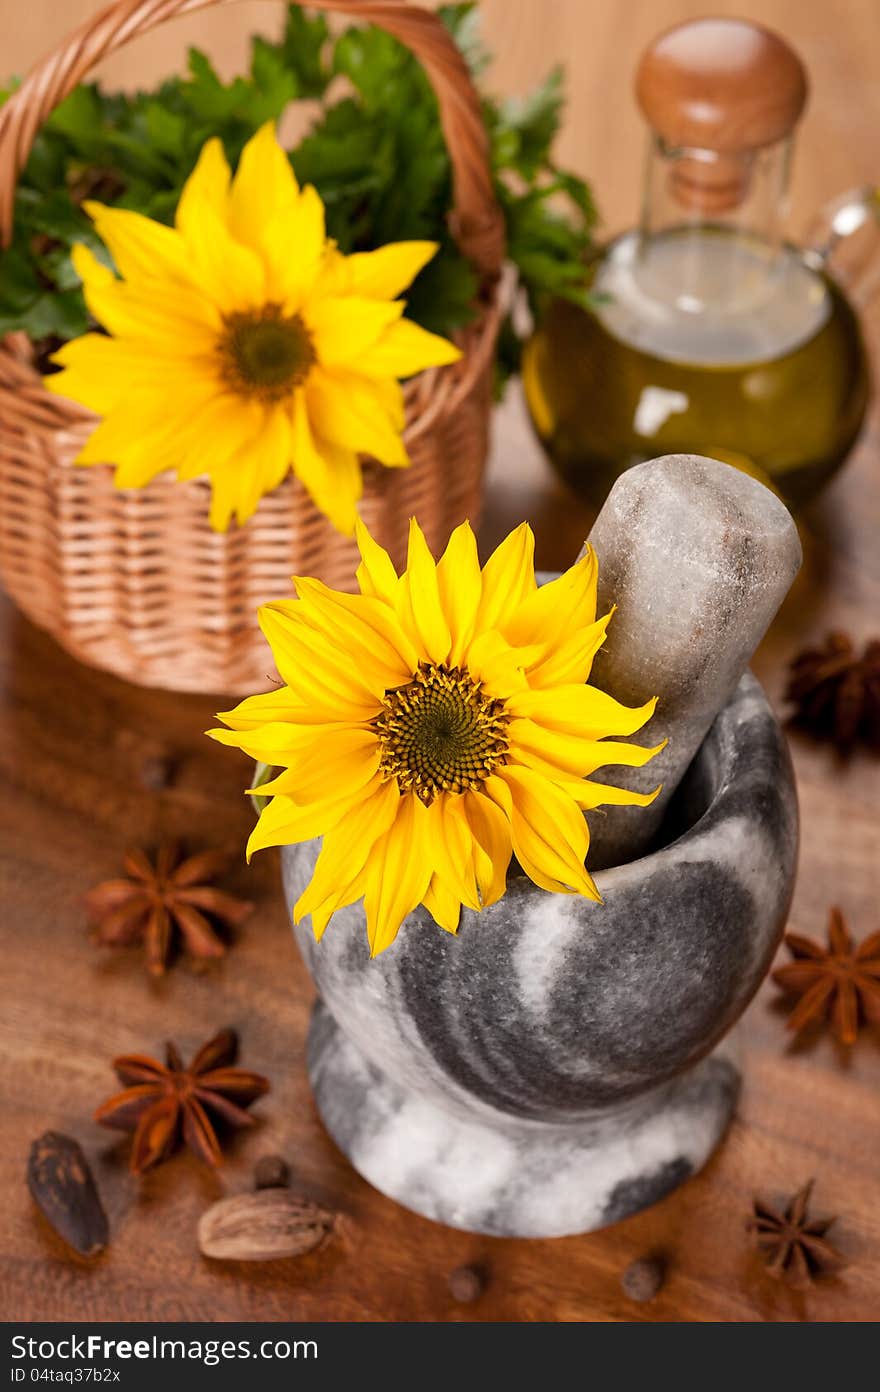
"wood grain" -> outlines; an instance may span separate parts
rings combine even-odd
[[[360,1181],[324,1134],[310,1101],[302,1055],[311,989],[291,941],[273,853],[234,873],[229,886],[259,905],[224,964],[201,975],[182,963],[160,983],[148,981],[136,952],[106,955],[87,941],[81,895],[96,881],[115,874],[124,845],[179,833],[195,844],[241,846],[250,823],[244,762],[202,736],[220,699],[147,692],[77,665],[0,600],[0,881],[2,966],[0,1160],[0,1308],[5,1319],[128,1319],[868,1321],[880,1314],[880,1042],[865,1035],[848,1056],[825,1037],[791,1047],[773,988],[766,985],[740,1026],[747,1078],[737,1121],[709,1168],[657,1207],[601,1234],[550,1242],[488,1240],[444,1229],[402,1211]],[[563,154],[591,173],[612,226],[636,208],[639,134],[629,92],[630,73],[641,45],[663,25],[703,7],[680,0],[617,0],[600,5],[486,0],[487,26],[505,46],[496,74],[514,91],[562,54],[576,76]],[[243,1064],[270,1076],[274,1090],[253,1109],[264,1120],[214,1176],[183,1155],[138,1183],[125,1169],[125,1146],[89,1120],[94,1106],[115,1089],[108,1058],[128,1050],[154,1050],[169,1035],[188,1049],[228,1022],[241,1031]],[[861,639],[880,628],[880,435],[876,415],[852,462],[803,521],[805,569],[755,664],[773,699],[780,702],[785,662],[803,642],[837,624]],[[813,70],[814,98],[799,164],[800,209],[877,172],[875,131],[880,123],[880,21],[874,0],[844,3],[833,15],[813,0],[767,0],[760,17],[790,35]],[[840,767],[825,748],[792,739],[803,817],[802,859],[791,922],[803,933],[822,934],[829,903],[841,904],[857,937],[876,931],[880,817],[877,761],[861,756]],[[343,1234],[319,1254],[263,1266],[213,1263],[197,1255],[197,1218],[213,1199],[246,1187],[256,1157],[283,1150],[303,1193],[346,1216]],[[554,482],[534,444],[515,393],[499,415],[483,541],[486,547],[525,515],[535,523],[541,565],[565,566],[577,552],[591,519]],[[816,1209],[840,1215],[833,1236],[851,1265],[804,1297],[772,1284],[753,1258],[744,1226],[754,1190],[779,1198],[813,1175]],[[48,1127],[75,1135],[93,1162],[112,1224],[111,1248],[91,1263],[71,1258],[35,1212],[24,1187],[29,1143]],[[667,1254],[670,1276],[654,1304],[635,1307],[621,1292],[618,1278],[631,1259],[655,1250]],[[59,7],[34,1],[6,27],[6,61],[47,47]],[[449,1270],[475,1260],[489,1268],[487,1292],[472,1306],[454,1306],[445,1286]],[[155,792],[141,782],[144,763],[166,755],[175,767],[170,787]],[[271,6],[244,5],[223,17],[229,55],[239,26]],[[72,0],[63,8],[71,20],[89,4]],[[13,17],[11,0],[0,0],[0,20]],[[145,55],[168,63],[167,47]],[[739,8],[714,0],[716,13]]]

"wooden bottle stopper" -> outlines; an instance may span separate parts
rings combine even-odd
[[[750,20],[706,18],[680,24],[662,34],[645,51],[636,74],[636,95],[644,116],[666,146],[683,152],[671,168],[674,196],[685,208],[709,214],[736,208],[745,198],[755,154],[791,133],[804,108],[808,90],[807,74],[797,54],[779,35]]]

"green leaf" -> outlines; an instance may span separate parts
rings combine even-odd
[[[172,111],[158,100],[148,102],[145,108],[145,119],[148,138],[157,149],[175,158],[179,158],[186,144],[186,122],[182,116]]]
[[[47,195],[23,185],[18,189],[16,199],[16,220],[20,219],[33,232],[39,232],[51,237],[67,241],[90,239],[96,245],[97,240],[92,231],[92,224],[84,212],[73,203],[66,189],[58,189]]]
[[[282,59],[289,70],[296,75],[302,96],[314,98],[323,96],[330,78],[330,71],[324,57],[324,52],[329,36],[328,26],[324,15],[309,16],[296,4],[288,7],[283,37],[279,48]]]
[[[188,105],[197,116],[212,124],[221,123],[228,119],[238,99],[233,84],[227,87],[221,81],[208,58],[201,50],[191,47],[188,51],[188,69],[190,80],[186,87],[186,97]]]
[[[409,290],[408,316],[446,335],[473,316],[478,278],[448,236],[453,181],[435,97],[418,62],[396,39],[375,27],[353,27],[334,37],[323,16],[309,16],[291,5],[279,40],[253,39],[249,73],[225,82],[202,51],[190,49],[186,75],[169,77],[151,92],[108,94],[95,84],[78,87],[55,112],[38,136],[18,188],[14,247],[0,261],[0,325],[24,328],[35,335],[81,333],[88,323],[70,252],[76,241],[88,244],[106,261],[111,260],[76,201],[89,186],[110,190],[101,198],[170,224],[182,189],[207,138],[218,136],[232,165],[259,125],[278,116],[291,99],[318,98],[321,114],[290,156],[300,181],[315,184],[325,204],[328,232],[345,252],[410,238],[437,240],[441,250]],[[526,99],[501,103],[483,94],[483,111],[490,137],[493,176],[507,231],[508,256],[534,309],[550,294],[585,302],[584,260],[590,249],[595,212],[586,182],[553,163],[551,151],[563,100],[561,73],[557,69]],[[477,4],[445,4],[438,11],[473,74],[484,71],[489,57],[480,37]],[[519,349],[510,324],[502,341],[499,378],[515,366]],[[350,92],[339,99],[330,85],[338,74],[346,77]]]
[[[446,245],[424,268],[406,294],[407,316],[431,331],[446,335],[470,322],[474,316],[474,303],[478,287],[477,277],[472,267],[452,245]]]
[[[593,228],[597,220],[597,213],[591,190],[585,180],[575,174],[559,170],[555,165],[552,167],[554,179],[560,191],[566,195],[581,215],[587,227]]]
[[[102,111],[101,100],[97,87],[93,85],[80,85],[73,90],[59,105],[46,121],[46,128],[52,132],[64,134],[72,141],[79,144],[96,139],[100,136],[102,125]]]
[[[513,98],[503,103],[500,113],[501,129],[516,140],[515,154],[510,158],[510,163],[527,179],[533,179],[549,158],[551,143],[559,128],[563,98],[563,69],[557,66],[533,93],[525,99]]]
[[[265,121],[278,117],[290,101],[300,94],[300,86],[295,73],[286,67],[282,56],[276,48],[260,37],[255,37],[252,42],[251,74],[254,86],[248,102],[248,112],[256,127]]]
[[[387,106],[390,111],[396,110],[398,122],[401,116],[396,104],[400,99],[400,88],[412,85],[414,74],[410,73],[407,81],[408,53],[398,41],[384,31],[374,28],[353,28],[344,32],[337,41],[334,54],[334,72],[348,77],[361,97],[367,110],[375,110]]]
[[[23,330],[36,340],[52,335],[64,339],[76,337],[85,332],[88,326],[88,316],[81,294],[75,291],[63,292],[42,292],[21,313],[8,313],[0,300],[0,334],[17,329]]]
[[[41,286],[37,271],[32,259],[21,245],[14,243],[0,255],[0,307],[6,315],[13,315],[17,312],[23,313],[41,294]]]
[[[40,259],[40,269],[59,291],[77,290],[81,285],[81,280],[74,267],[68,248],[58,246]]]

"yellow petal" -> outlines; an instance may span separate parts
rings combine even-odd
[[[315,366],[309,374],[305,386],[309,417],[314,430],[328,440],[347,449],[370,455],[387,466],[405,466],[409,462],[399,429],[394,422],[388,399],[380,384],[347,369],[336,367],[331,370]]]
[[[230,181],[230,170],[220,139],[215,137],[205,143],[193,171],[185,183],[179,200],[175,218],[176,227],[181,230],[192,223],[194,204],[207,204],[224,223],[227,218]]]
[[[489,795],[496,799],[495,783],[502,782],[508,790],[513,850],[525,873],[540,887],[553,892],[569,893],[576,892],[597,900],[601,897],[583,865],[589,845],[589,832],[583,815],[571,798],[551,781],[526,768],[505,765],[487,784],[494,784]]]
[[[306,753],[312,750],[321,738],[333,738],[338,733],[348,734],[361,728],[353,721],[322,722],[317,730],[311,725],[283,720],[241,730],[216,728],[208,731],[209,736],[219,743],[241,749],[252,758],[273,766],[294,764]],[[281,788],[290,796],[289,788]]]
[[[435,254],[439,243],[427,241],[404,241],[387,245],[373,251],[353,254],[344,258],[344,267],[348,288],[361,295],[388,300],[394,299],[409,286],[419,272]]]
[[[357,570],[357,579],[361,593],[368,596],[373,596],[394,607],[399,586],[398,576],[388,553],[374,540],[366,526],[359,519],[356,526],[356,539],[362,561]]]
[[[493,628],[501,628],[537,588],[534,571],[534,536],[529,524],[523,523],[507,536],[492,554],[482,571],[483,589],[475,626],[477,633]]]
[[[165,454],[172,432],[168,424],[162,425],[153,421],[138,420],[133,411],[114,410],[91,433],[76,459],[77,464],[114,463],[118,466],[113,480],[118,488],[139,487],[170,466]]]
[[[233,470],[227,466],[219,465],[211,471],[211,496],[209,512],[209,525],[214,532],[223,533],[229,528],[237,506],[237,481]]]
[[[290,769],[291,776],[287,783],[288,795],[293,796],[300,805],[326,800],[328,796],[353,797],[371,783],[378,770],[380,750],[376,735],[372,730],[340,728],[331,731],[325,726],[315,727],[311,746],[299,754]]]
[[[82,206],[91,218],[98,234],[109,250],[121,275],[134,280],[165,278],[184,281],[188,278],[186,248],[176,230],[131,210],[106,206],[94,201],[85,201]],[[74,264],[81,275],[80,267],[75,258]]]
[[[362,867],[350,881],[347,876],[345,882],[323,901],[310,909],[314,937],[319,943],[333,913],[363,897],[367,881],[367,867]]]
[[[441,607],[448,624],[452,642],[449,660],[455,666],[462,662],[472,631],[482,592],[482,584],[475,535],[466,520],[453,531],[446,549],[436,568]]]
[[[43,379],[47,390],[82,404],[99,414],[104,414],[113,409],[125,395],[125,383],[120,381],[115,371],[116,359],[114,341],[104,334],[88,333],[66,344],[53,356],[52,361],[62,367],[62,371],[53,373]]]
[[[235,240],[215,208],[205,200],[194,200],[182,210],[178,210],[180,230],[185,241],[192,279],[223,315],[251,310],[266,303],[267,290],[264,266],[257,252]]]
[[[548,729],[531,720],[513,719],[507,729],[511,757],[516,762],[523,762],[553,777],[585,777],[602,767],[612,765],[642,767],[665,746],[664,742],[652,748],[609,740],[594,740],[578,735]]]
[[[594,550],[590,546],[585,555],[572,567],[554,580],[534,590],[516,609],[509,612],[504,623],[504,634],[515,644],[527,644],[542,641],[550,645],[560,644],[566,636],[575,630],[584,628],[595,620],[598,567]]]
[[[373,665],[377,668],[385,689],[400,685],[411,679],[418,664],[418,653],[412,641],[403,630],[393,610],[381,600],[363,595],[351,595],[332,590],[320,581],[307,578],[295,577],[295,583],[304,611],[312,625],[344,646],[360,670]],[[371,673],[370,684],[372,689],[373,677]]]
[[[605,640],[607,628],[614,611],[612,610],[601,619],[560,637],[556,641],[545,646],[540,659],[527,668],[528,683],[534,687],[552,687],[577,683],[584,683],[588,680],[595,656]]]
[[[326,917],[345,902],[352,902],[359,894],[348,895],[349,888],[370,865],[374,846],[393,824],[400,804],[400,795],[395,780],[377,781],[358,804],[350,807],[326,835],[311,880],[294,907],[294,919],[298,924],[306,914],[312,914],[320,906],[325,906]]]
[[[292,314],[304,309],[327,254],[324,206],[317,192],[311,185],[306,185],[294,203],[283,208],[268,220],[260,232],[259,246],[267,268],[267,288],[271,298],[283,305],[285,313]]]
[[[381,403],[393,428],[397,432],[403,432],[406,422],[406,413],[403,392],[400,383],[392,379],[384,378],[360,378],[361,382],[365,384],[375,400]]]
[[[356,454],[315,434],[309,420],[306,393],[298,388],[291,411],[292,431],[292,461],[294,471],[318,507],[339,531],[346,535],[353,534],[357,519],[357,503],[362,493],[362,478],[360,464]]]
[[[461,903],[457,896],[446,888],[438,876],[434,874],[422,901],[439,926],[453,935],[457,933],[460,921]]]
[[[247,861],[258,851],[273,846],[296,844],[329,833],[352,804],[350,795],[343,795],[302,806],[286,795],[275,795],[264,808],[247,844]]]
[[[410,522],[407,567],[398,595],[398,612],[404,626],[418,645],[420,656],[434,663],[447,662],[451,646],[451,633],[442,608],[436,566],[418,522],[413,518]]]
[[[399,302],[384,302],[351,295],[324,298],[309,307],[304,316],[310,333],[318,361],[327,366],[351,364],[361,371],[360,359],[383,334],[401,316],[403,305]]]
[[[574,800],[581,809],[587,810],[606,805],[630,805],[644,807],[650,805],[661,791],[662,784],[650,792],[644,794],[610,785],[595,782],[590,778],[577,783],[559,782],[558,787]]]
[[[386,331],[361,353],[357,363],[358,370],[369,376],[407,378],[428,368],[442,366],[458,361],[462,355],[461,350],[448,340],[424,329],[407,319],[402,319]]]
[[[222,720],[230,729],[245,730],[257,728],[264,724],[287,720],[294,721],[306,713],[306,710],[288,687],[282,685],[267,692],[247,697],[231,710],[217,713],[217,718]]]
[[[364,901],[371,956],[377,956],[392,943],[404,919],[422,900],[431,877],[430,860],[425,839],[426,809],[416,797],[410,795],[400,798],[395,822],[373,846]]]
[[[112,269],[99,259],[89,247],[82,243],[75,243],[71,250],[71,260],[86,293],[93,288],[100,291],[116,285],[117,278]],[[63,347],[70,348],[69,343]]]
[[[76,250],[75,265],[82,277],[86,302],[94,317],[113,334],[127,336],[140,341],[127,347],[130,354],[136,347],[148,366],[156,355],[173,360],[183,355],[212,355],[220,328],[220,317],[215,306],[192,286],[181,283],[143,281],[129,284],[113,277],[85,247]]]
[[[473,837],[465,817],[460,794],[440,794],[427,806],[426,829],[426,848],[432,862],[435,879],[461,903],[477,911],[480,907],[473,865]]]
[[[517,692],[509,699],[508,707],[511,715],[530,719],[549,730],[575,734],[586,740],[599,739],[607,735],[629,735],[640,729],[653,715],[657,703],[655,698],[637,708],[628,708],[597,688],[588,685],[572,684],[548,690],[528,690]]]
[[[276,488],[290,469],[291,453],[291,435],[288,417],[280,408],[260,407],[260,421],[253,434],[236,450],[230,449],[228,457],[224,462],[234,481],[235,504],[234,511],[239,523],[244,524],[255,512],[262,497]]]
[[[537,660],[545,650],[543,647],[513,648],[497,629],[490,629],[479,634],[467,648],[466,664],[472,677],[483,682],[487,689],[496,696],[508,700],[513,693],[527,689],[528,685],[525,674],[525,669],[529,663]]]
[[[229,226],[237,240],[251,246],[258,246],[262,230],[274,215],[293,206],[297,200],[299,189],[289,158],[278,142],[274,121],[267,121],[245,145],[231,187],[229,201]],[[290,254],[296,256],[295,246],[290,246]]]
[[[166,385],[165,400],[153,396],[142,416],[143,399],[135,395],[104,422],[89,440],[81,455],[82,462],[115,460],[118,464],[115,480],[117,487],[139,487],[150,478],[167,469],[177,469],[180,477],[196,477],[212,471],[215,461],[207,451],[212,441],[222,438],[226,450],[232,453],[255,425],[247,407],[224,398],[210,397],[201,402],[196,391],[176,405],[171,387]],[[114,447],[109,456],[104,450],[113,437]],[[210,393],[212,385],[209,381],[203,384],[202,391]]]
[[[296,601],[275,601],[260,607],[257,620],[269,643],[281,678],[305,705],[313,704],[317,709],[333,714],[329,718],[355,721],[369,719],[378,713],[382,692],[373,692],[342,647],[330,640],[306,623]]]
[[[475,869],[482,906],[487,907],[499,900],[506,890],[506,879],[512,853],[512,836],[509,818],[497,803],[482,792],[468,791],[462,795],[462,808],[472,834],[475,846]]]

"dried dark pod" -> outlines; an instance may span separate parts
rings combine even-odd
[[[455,1269],[448,1275],[447,1282],[449,1292],[455,1302],[462,1304],[469,1304],[475,1302],[482,1294],[486,1285],[485,1274],[482,1269],[472,1265],[464,1265]]]
[[[31,1195],[42,1213],[53,1229],[70,1247],[83,1256],[94,1256],[106,1247],[109,1237],[109,1224],[91,1170],[82,1149],[74,1139],[60,1133],[48,1131],[32,1143],[28,1159],[27,1182]]]
[[[290,1180],[290,1170],[285,1160],[279,1155],[263,1155],[256,1163],[254,1170],[254,1185],[257,1190],[288,1187]]]
[[[646,1303],[654,1299],[663,1285],[665,1277],[665,1268],[662,1261],[655,1257],[643,1257],[632,1262],[626,1269],[621,1278],[621,1285],[625,1294],[632,1300],[641,1303]]]

